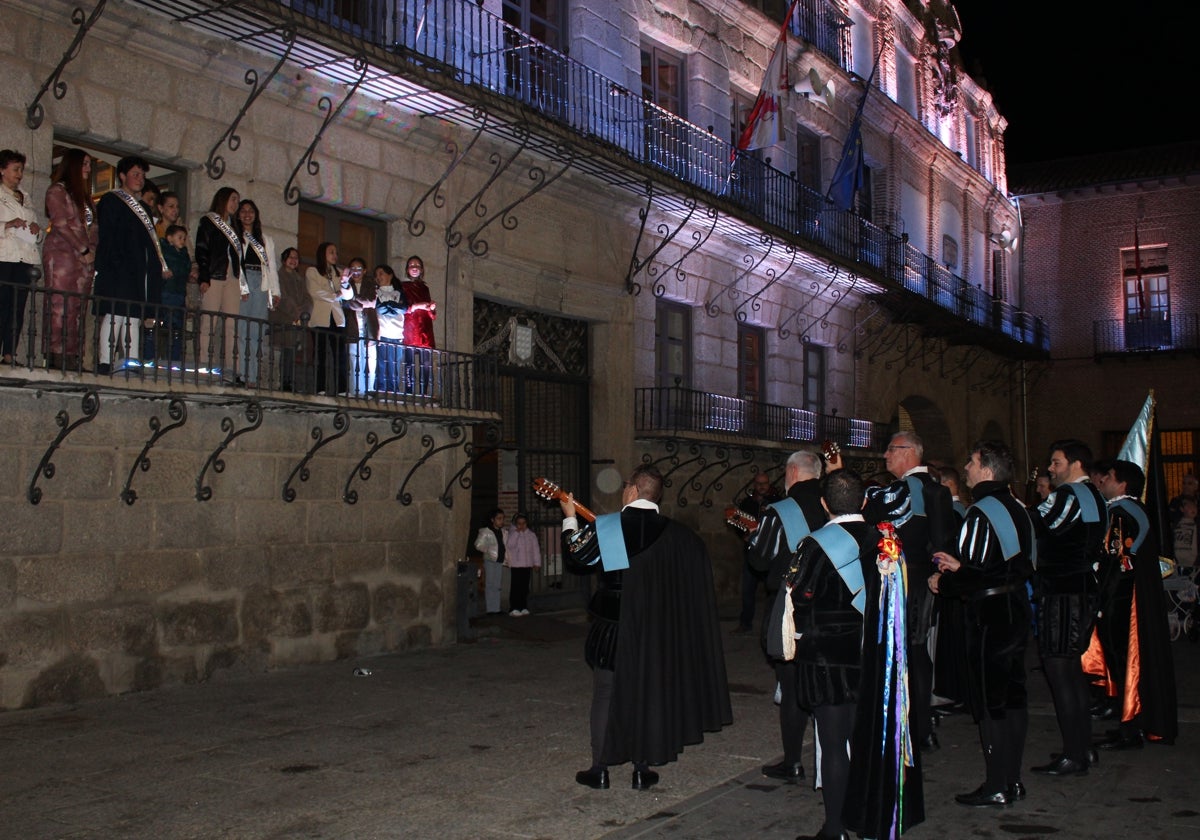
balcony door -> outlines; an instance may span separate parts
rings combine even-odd
[[[691,310],[686,305],[660,299],[656,305],[655,362],[655,378],[659,396],[656,422],[659,428],[688,428],[688,398],[685,391],[691,387]]]
[[[568,69],[563,53],[566,40],[564,4],[561,0],[503,0],[503,20],[508,26],[505,31],[505,71],[508,94],[544,113],[562,119],[566,117],[568,101]]]
[[[641,67],[642,93],[645,103],[643,143],[647,161],[683,179],[687,177],[688,166],[686,125],[673,117],[682,117],[685,108],[684,93],[684,59],[657,45],[644,43],[641,50]]]
[[[1125,314],[1126,349],[1155,349],[1172,345],[1167,257],[1167,247],[1143,247],[1122,252]]]

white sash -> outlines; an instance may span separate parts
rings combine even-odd
[[[257,241],[253,235],[247,232],[245,235],[247,242],[257,255],[259,262],[261,274],[265,274],[269,268],[269,258],[263,245]],[[242,268],[241,275],[242,280],[240,285],[242,294],[250,294],[249,286],[245,279],[246,267],[243,250]]]
[[[127,204],[139,219],[146,229],[160,263],[164,276],[169,270],[162,252],[156,230],[153,221],[140,201],[125,190],[117,188],[111,191]]]

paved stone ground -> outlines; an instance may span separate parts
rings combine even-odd
[[[573,772],[588,765],[587,711],[591,678],[580,656],[586,621],[581,610],[476,620],[477,639],[448,648],[303,667],[64,706],[0,714],[0,838],[364,838],[629,840],[633,838],[789,838],[820,826],[820,792],[764,779],[758,767],[779,758],[773,679],[752,637],[729,634],[734,609],[723,627],[736,722],[662,769],[662,783],[646,793],[630,790],[627,767],[612,769],[613,789],[595,792],[575,785]],[[1196,792],[1200,769],[1200,644],[1174,642],[1179,685],[1181,734],[1177,744],[1106,755],[1087,777],[1057,780],[1027,775],[1028,799],[1012,808],[972,810],[954,804],[952,794],[972,789],[983,779],[975,728],[965,715],[946,718],[938,731],[943,749],[926,757],[926,822],[905,836],[920,838],[1175,838],[1200,836],[1200,807]],[[1026,765],[1039,763],[1058,745],[1052,710],[1040,673],[1035,673]]]

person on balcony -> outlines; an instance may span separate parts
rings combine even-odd
[[[116,172],[120,186],[104,195],[96,205],[99,222],[96,268],[94,310],[100,321],[98,334],[97,373],[110,373],[116,356],[125,354],[127,363],[140,354],[143,319],[151,320],[160,303],[164,273],[167,269],[151,214],[140,198],[149,164],[139,156],[127,156],[118,162]]]
[[[407,258],[404,277],[401,287],[410,307],[405,319],[404,335],[406,388],[407,392],[426,397],[432,396],[432,351],[436,346],[433,329],[437,306],[433,301],[430,290],[425,280],[425,270],[422,258],[414,255]]]
[[[315,265],[308,268],[305,275],[306,286],[312,300],[312,315],[309,325],[313,332],[317,394],[324,395],[328,390],[340,395],[346,392],[348,363],[344,339],[345,315],[341,302],[354,296],[350,267],[340,268],[336,264],[338,256],[337,246],[331,242],[323,242],[318,245],[315,257]]]
[[[241,245],[240,259],[245,286],[240,305],[236,331],[237,351],[243,358],[239,368],[244,374],[243,385],[253,388],[259,385],[260,360],[265,357],[269,360],[270,349],[266,340],[266,322],[271,311],[280,303],[280,293],[275,245],[272,238],[263,231],[257,205],[247,198],[239,203],[237,228]]]
[[[206,314],[199,319],[199,368],[211,371],[220,371],[225,382],[234,383],[236,374],[232,367],[232,354],[236,333],[236,319],[241,303],[242,289],[240,256],[242,247],[237,231],[239,224],[236,218],[240,200],[239,192],[230,187],[222,187],[214,194],[209,210],[200,220],[195,239],[195,256],[198,268],[197,278],[201,295],[201,309],[205,313],[221,313],[218,317]],[[218,345],[216,349],[210,347],[214,339]]]
[[[43,230],[39,224],[29,195],[20,189],[26,160],[22,153],[8,149],[0,151],[0,352],[4,364],[12,363],[14,350],[21,336],[27,299],[41,262],[39,247]]]
[[[51,178],[52,182],[45,195],[45,207],[49,223],[42,254],[46,288],[67,293],[47,296],[45,311],[46,350],[50,367],[77,371],[80,365],[83,300],[92,293],[95,271],[94,267],[98,242],[95,210],[90,187],[92,157],[80,149],[67,149]]]

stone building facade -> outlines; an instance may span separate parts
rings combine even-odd
[[[184,192],[189,230],[223,184],[254,200],[278,245],[318,242],[310,220],[372,228],[379,261],[422,255],[438,309],[438,348],[499,363],[499,398],[415,408],[344,399],[49,371],[31,335],[21,363],[0,373],[0,396],[13,433],[0,444],[3,501],[11,511],[0,568],[0,706],[10,708],[208,678],[234,667],[262,668],[454,641],[462,561],[483,513],[496,504],[530,510],[540,530],[547,568],[534,595],[580,594],[558,567],[555,508],[532,497],[530,480],[548,473],[601,512],[618,504],[621,475],[641,460],[659,463],[671,480],[665,505],[710,542],[721,596],[736,594],[741,552],[718,513],[761,468],[780,474],[788,452],[836,437],[861,470],[877,473],[889,431],[913,427],[927,439],[931,459],[958,463],[981,432],[1020,439],[1025,365],[1045,358],[1046,345],[1006,238],[1017,226],[1016,207],[1004,197],[1003,116],[953,59],[960,28],[948,2],[802,2],[785,60],[794,79],[834,80],[836,96],[783,92],[780,142],[741,154],[732,149],[777,43],[785,4],[563,0],[545,20],[529,2],[252,0],[238,4],[111,1],[72,19],[72,3],[11,1],[5,11],[16,37],[1,51],[0,144],[28,155],[25,188],[44,195],[57,149],[78,145],[109,161],[136,151]],[[851,211],[833,206],[826,195],[861,100],[865,182]],[[186,407],[187,422],[158,439],[175,399]],[[90,411],[96,415],[61,439],[58,434]]]

